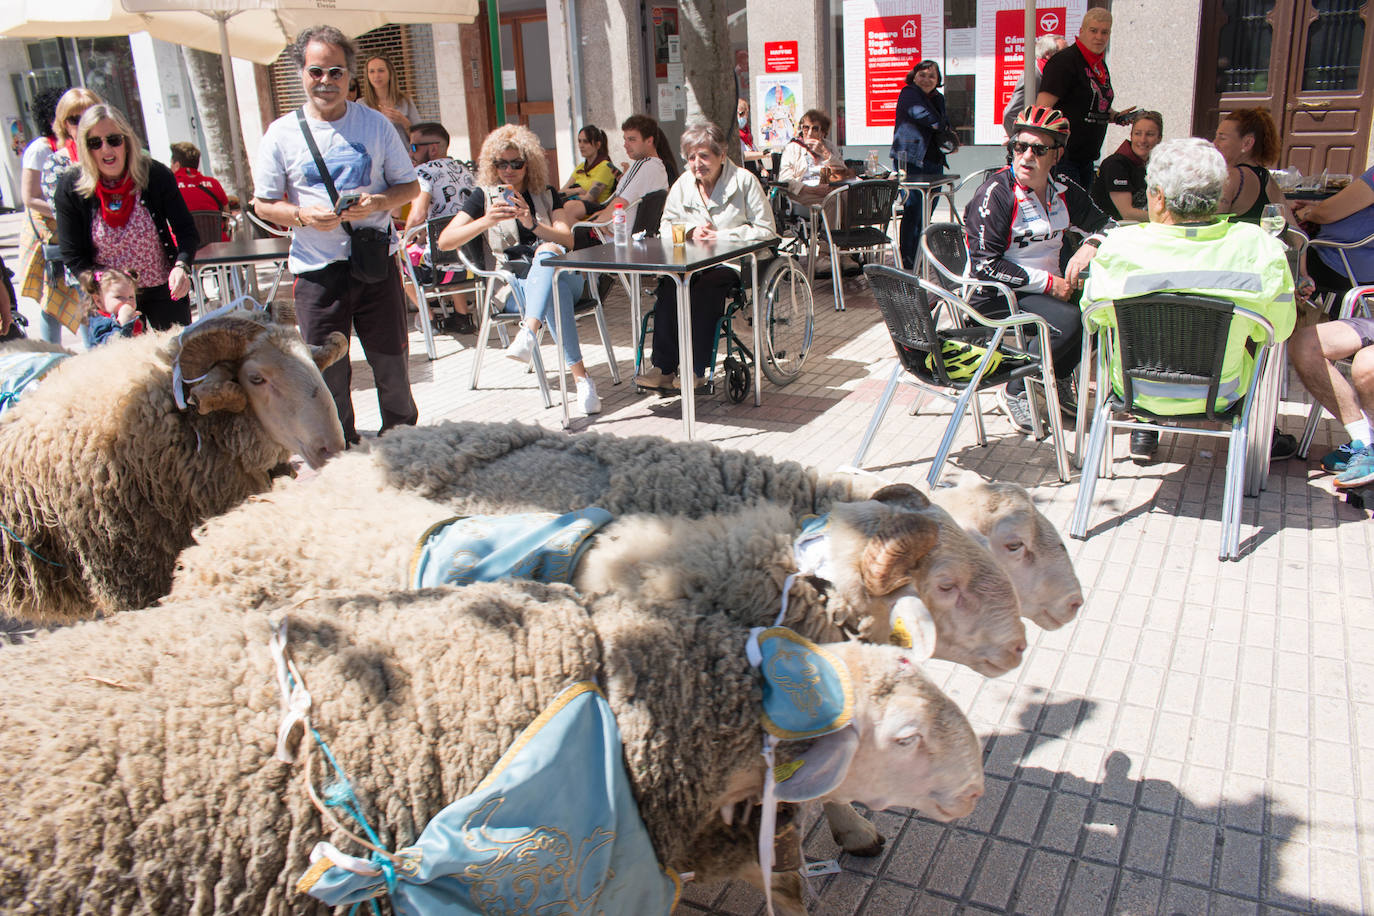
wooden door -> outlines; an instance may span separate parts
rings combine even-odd
[[[507,122],[526,125],[541,139],[550,168],[550,182],[556,187],[562,184],[557,164],[556,137],[550,52],[548,42],[547,14],[542,11],[522,11],[502,14],[500,32],[503,73],[502,86],[504,90]]]
[[[1222,114],[1245,107],[1266,107],[1274,118],[1282,139],[1281,165],[1295,166],[1307,175],[1324,171],[1356,173],[1364,169],[1374,97],[1374,0],[1211,0],[1205,5],[1199,55],[1194,134],[1211,137]]]

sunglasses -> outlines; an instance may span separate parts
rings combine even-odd
[[[112,134],[104,136],[92,135],[87,137],[85,143],[87,149],[93,152],[99,150],[103,145],[107,145],[113,149],[118,149],[124,145],[125,137],[121,134]]]
[[[1014,141],[1009,145],[1014,155],[1020,155],[1024,153],[1028,150],[1032,151],[1037,158],[1043,158],[1050,152],[1059,147],[1036,143],[1029,143],[1022,141]]]
[[[421,141],[417,143],[411,143],[409,146],[411,152],[417,152],[422,147],[427,147],[433,145],[439,144],[443,141],[432,140],[430,141]]]
[[[498,170],[505,169],[516,170],[523,169],[526,164],[526,160],[522,158],[518,159],[496,159],[492,160],[493,167]]]
[[[305,71],[314,81],[323,81],[327,75],[328,80],[336,82],[341,80],[346,76],[348,72],[345,68],[339,67],[331,67],[327,69],[317,66],[305,67]]]

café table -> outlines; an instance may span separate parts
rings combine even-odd
[[[256,274],[257,266],[264,264],[276,265],[277,269],[269,294],[262,304],[269,304],[274,299],[287,263],[290,245],[290,237],[273,237],[256,239],[235,239],[228,242],[215,242],[200,248],[195,257],[195,287],[203,310],[206,304],[204,300],[204,279],[207,275],[216,277],[220,299],[226,304],[232,297],[226,297],[226,290],[241,292],[243,288],[234,277],[237,269],[247,269],[248,287],[256,299],[260,295]]]
[[[754,373],[753,386],[755,407],[761,405],[762,355],[760,304],[758,290],[758,252],[774,247],[778,241],[776,237],[758,241],[699,243],[689,241],[675,246],[670,239],[654,237],[634,240],[624,246],[608,243],[563,254],[546,262],[554,271],[554,288],[561,272],[576,271],[591,274],[610,273],[636,277],[661,275],[670,278],[676,285],[680,376],[684,379],[681,392],[684,433],[689,442],[693,437],[695,421],[695,396],[690,295],[690,280],[694,274],[714,266],[749,259],[752,289]],[[570,425],[565,358],[560,344],[557,350],[559,386],[565,429]],[[630,282],[632,336],[637,347],[640,322],[640,291],[638,282]],[[551,309],[555,338],[561,337],[558,309]]]
[[[955,207],[953,196],[955,187],[961,176],[957,174],[945,174],[943,175],[924,175],[901,179],[899,183],[902,190],[911,191],[918,191],[922,193],[922,226],[929,225],[937,201],[941,198],[947,199],[952,211]]]

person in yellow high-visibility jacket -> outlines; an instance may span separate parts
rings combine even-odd
[[[1264,316],[1273,325],[1276,343],[1288,338],[1295,324],[1294,284],[1283,244],[1253,224],[1232,222],[1215,214],[1227,175],[1225,160],[1211,144],[1196,138],[1168,140],[1154,149],[1147,171],[1147,210],[1151,222],[1111,230],[1101,245],[1084,288],[1081,304],[1085,310],[1096,303],[1164,292],[1184,292],[1223,297]],[[1245,393],[1255,365],[1248,341],[1263,339],[1263,333],[1252,323],[1239,318],[1232,323],[1215,408],[1226,409]],[[1161,416],[1204,412],[1207,388],[1140,380],[1134,383],[1137,405]],[[1158,433],[1139,430],[1132,433],[1131,452],[1135,458],[1150,459],[1157,447]],[[1122,392],[1119,356],[1109,353],[1113,391]],[[1291,457],[1285,435],[1281,443],[1276,436],[1274,457]],[[1116,319],[1112,309],[1093,316],[1110,327]]]

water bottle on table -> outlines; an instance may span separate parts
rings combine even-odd
[[[629,245],[629,228],[623,203],[616,202],[612,219],[613,239],[615,247],[623,247]]]

